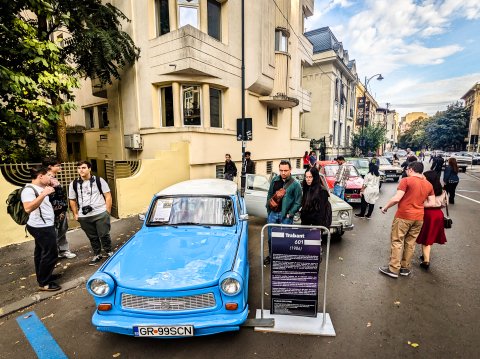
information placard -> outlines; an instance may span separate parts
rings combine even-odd
[[[318,279],[319,265],[321,261],[321,232],[317,229],[291,228],[273,228],[271,241],[272,249],[271,278],[271,314],[277,314],[316,317],[318,301]]]

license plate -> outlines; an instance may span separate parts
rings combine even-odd
[[[356,203],[360,203],[361,201],[361,199],[359,198],[349,198],[348,201],[351,202]]]
[[[398,176],[396,175],[387,175],[387,177],[392,178],[393,177],[394,178]]]
[[[192,325],[185,325],[183,326],[134,326],[134,335],[137,337],[177,337],[182,336],[180,337],[193,336],[194,334],[194,329]]]

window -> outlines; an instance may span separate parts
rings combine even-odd
[[[199,0],[178,0],[178,20],[179,28],[188,25],[190,25],[196,28],[199,28]]]
[[[336,137],[336,129],[337,123],[338,122],[334,121],[333,126],[333,145],[335,145]]]
[[[339,123],[338,136],[338,145],[341,145],[342,131],[342,127],[343,127],[342,123]]]
[[[339,85],[339,80],[338,77],[335,81],[335,101],[339,102],[338,101]]]
[[[156,32],[157,36],[160,36],[169,32],[170,32],[169,17],[169,13],[168,0],[155,0],[155,14]]]
[[[348,147],[350,146],[350,134],[351,130],[350,126],[347,126],[347,129],[345,142],[345,146]]]
[[[222,126],[222,94],[221,90],[213,88],[210,88],[210,126],[213,127],[221,128]]]
[[[216,0],[208,0],[207,3],[208,25],[208,34],[216,39],[220,41],[221,39],[221,4]]]
[[[102,105],[98,106],[99,128],[106,128],[109,126],[108,113],[108,105]]]
[[[275,51],[288,52],[288,35],[284,30],[278,29],[275,32]]]
[[[297,169],[301,168],[301,159],[299,158],[297,159],[296,160],[296,167]]]
[[[86,108],[84,109],[85,113],[85,121],[86,127],[87,129],[91,129],[95,127],[94,116],[94,108],[92,107],[88,108]]]
[[[219,179],[223,179],[224,177],[224,172],[223,174],[224,169],[224,165],[223,164],[221,165],[216,165],[215,170],[215,178]]]
[[[267,161],[266,164],[266,172],[267,174],[271,174],[272,172],[273,161]]]
[[[276,108],[267,108],[267,124],[268,126],[277,127],[277,114],[278,112]]]
[[[174,126],[174,122],[173,99],[173,94],[171,85],[160,89],[161,123],[161,127],[170,127]]]
[[[194,85],[182,86],[183,92],[183,122],[184,126],[201,126],[200,96],[200,87]]]

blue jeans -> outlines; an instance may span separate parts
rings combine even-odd
[[[345,188],[339,185],[334,185],[333,192],[335,195],[343,200],[344,200],[344,198]]]
[[[275,212],[271,211],[269,214],[267,219],[267,223],[284,224],[293,224],[293,217],[289,218],[282,218],[282,212]],[[272,227],[268,227],[268,240],[269,256],[271,253],[271,237]]]

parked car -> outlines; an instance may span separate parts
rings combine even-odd
[[[467,169],[467,167],[472,165],[473,164],[478,164],[478,162],[479,158],[468,152],[459,152],[455,153],[452,153],[443,155],[443,157],[445,161],[443,167],[444,169],[448,162],[448,158],[452,157],[456,159],[457,163],[458,166],[461,171],[465,173]]]
[[[384,157],[391,163],[393,163],[393,158],[395,153],[393,152],[385,152],[383,153],[383,157]]]
[[[198,336],[237,330],[246,319],[248,314],[247,298],[249,273],[248,256],[248,217],[244,200],[237,193],[237,185],[231,181],[215,179],[185,181],[171,186],[155,194],[145,217],[144,223],[140,230],[89,278],[86,285],[97,306],[92,319],[93,324],[98,330],[134,336],[159,337],[175,337]]]
[[[258,174],[247,174],[246,181],[245,200],[248,214],[263,218],[267,218],[266,201],[267,195],[271,181],[275,175],[269,176]],[[331,193],[329,198],[332,208],[332,223],[330,227],[330,232],[340,237],[347,231],[351,230],[355,227],[352,223],[352,207],[347,203]],[[292,176],[299,182],[303,181],[304,175],[304,170],[292,169]],[[328,186],[324,176],[320,174],[322,183],[327,189]],[[298,224],[298,214],[295,218]]]
[[[477,165],[480,161],[480,155],[474,152],[470,152],[462,151],[461,152],[453,153],[452,156],[456,158],[458,163],[459,158],[460,159],[464,159],[468,161],[466,162],[471,162],[468,164]]]
[[[370,161],[366,158],[348,158],[347,157],[346,162],[355,166],[357,170],[364,179],[365,175],[369,172],[369,165]],[[384,172],[380,170],[379,169],[380,179],[380,189],[382,185],[386,180],[386,177]]]
[[[404,150],[399,149],[399,150],[396,151],[396,153],[399,158],[401,157],[405,157],[407,156],[407,152]]]
[[[385,173],[386,178],[387,182],[389,180],[393,180],[394,182],[398,182],[401,177],[402,173],[402,167],[396,165],[392,165],[386,158],[382,157],[378,157],[379,163],[379,169],[383,172]]]
[[[362,189],[364,181],[361,175],[353,165],[346,163],[350,171],[350,175],[348,180],[346,184],[345,193],[345,201],[348,203],[361,203],[361,197],[360,190]],[[337,162],[333,161],[318,161],[317,163],[321,166],[320,171],[325,177],[328,184],[329,188],[333,189],[335,181],[336,174],[338,170],[339,166]]]

